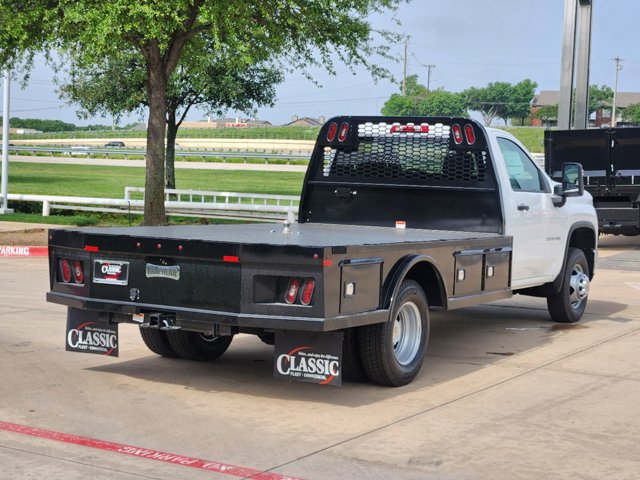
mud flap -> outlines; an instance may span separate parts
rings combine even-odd
[[[108,312],[102,312],[85,310],[69,307],[67,315],[66,344],[66,351],[70,351],[103,355],[108,356],[117,357],[119,352],[118,323],[110,322],[110,317]]]
[[[342,346],[344,333],[340,332],[317,333],[282,331],[276,331],[275,336],[274,367],[274,377],[294,381],[300,381],[316,383],[323,385],[341,386],[342,376]]]

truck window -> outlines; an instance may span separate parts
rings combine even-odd
[[[537,192],[546,191],[544,182],[538,169],[526,153],[515,143],[505,138],[498,137],[497,140],[505,162],[508,171],[512,189],[518,191],[528,191]]]

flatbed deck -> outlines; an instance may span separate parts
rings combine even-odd
[[[502,235],[491,233],[422,229],[326,224],[303,223],[290,225],[289,233],[283,233],[283,224],[255,224],[151,227],[117,227],[99,228],[93,227],[73,229],[64,231],[84,234],[86,239],[127,236],[125,237],[190,241],[219,242],[224,243],[281,246],[290,246],[320,248],[339,246],[391,245],[405,243],[451,241],[465,241],[475,239],[485,239],[502,237]]]

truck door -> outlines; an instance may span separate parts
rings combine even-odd
[[[513,236],[513,250],[512,287],[517,288],[539,283],[545,278],[549,281],[556,277],[562,262],[563,254],[553,255],[549,252],[563,252],[565,241],[560,210],[553,205],[551,187],[548,183],[545,176],[530,157],[518,144],[507,138],[497,137],[497,141],[503,156],[510,184],[509,191],[503,192],[505,213],[505,234]]]

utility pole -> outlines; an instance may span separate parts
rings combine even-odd
[[[13,213],[13,210],[8,208],[8,158],[9,136],[9,121],[10,117],[9,106],[10,80],[10,71],[5,69],[4,74],[3,105],[3,123],[2,154],[1,183],[0,194],[2,197],[2,201],[0,205],[0,214],[8,214]]]
[[[408,36],[405,40],[404,45],[404,64],[403,71],[402,92],[402,96],[406,96],[406,89],[407,67],[407,62],[408,40]]]
[[[619,57],[615,57],[613,60],[616,62],[615,82],[612,111],[611,124],[610,122],[611,127],[615,127],[617,123],[616,114],[617,93],[618,89],[618,83],[619,73],[622,69],[621,61],[624,60]]]
[[[431,91],[430,90],[430,84],[431,72],[432,68],[434,68],[437,66],[434,64],[426,64],[428,65],[424,65],[427,69],[427,92]]]
[[[422,66],[426,68],[427,68],[427,84],[426,88],[428,93],[430,90],[430,86],[431,70],[437,66],[434,64],[424,64],[417,58],[415,54],[413,54],[414,59]]]

